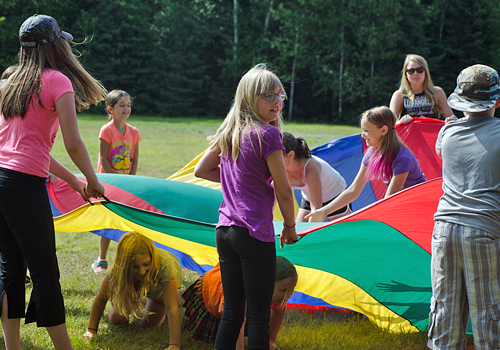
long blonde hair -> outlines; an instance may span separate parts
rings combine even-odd
[[[411,85],[406,75],[406,70],[408,65],[411,61],[416,62],[421,65],[425,69],[424,73],[425,75],[423,87],[425,95],[432,105],[433,110],[436,116],[440,119],[441,111],[439,105],[438,99],[433,89],[434,87],[431,77],[427,62],[423,57],[415,54],[408,54],[405,59],[402,74],[400,86],[403,96],[409,98],[414,104],[415,94],[411,88]]]
[[[71,82],[75,93],[75,105],[78,110],[89,108],[90,104],[96,104],[105,99],[106,90],[102,84],[91,76],[82,66],[73,52],[67,40],[62,36],[52,42],[34,47],[20,46],[18,68],[11,77],[9,84],[5,86],[0,99],[0,111],[6,119],[18,117],[24,118],[35,94],[37,102],[43,108],[40,97],[42,72],[46,67],[59,71],[67,76]],[[21,41],[29,41],[33,40],[32,34],[24,33],[20,36]]]
[[[283,86],[279,78],[270,69],[266,64],[261,63],[249,70],[241,79],[238,85],[232,107],[214,136],[208,137],[211,141],[211,149],[217,146],[221,149],[221,154],[227,156],[232,148],[232,158],[235,163],[240,153],[240,144],[242,135],[249,128],[256,130],[259,140],[259,148],[260,146],[260,123],[264,123],[261,116],[257,113],[257,98],[263,93],[273,91],[278,87],[283,91]],[[281,131],[283,124],[281,111],[277,119],[269,124]]]
[[[135,317],[140,318],[136,313],[137,308],[144,314],[152,314],[145,310],[145,299],[148,291],[157,285],[157,276],[159,269],[159,256],[152,240],[134,231],[132,231],[123,235],[118,245],[117,250],[116,257],[113,264],[109,281],[109,295],[111,303],[120,315],[128,318],[132,313]],[[136,257],[142,255],[150,256],[151,260],[151,266],[139,287],[135,283],[133,271]]]

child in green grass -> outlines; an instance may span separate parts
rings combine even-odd
[[[108,300],[112,301],[108,313],[111,323],[115,325],[122,325],[128,323],[130,314],[137,317],[136,308],[142,313],[141,327],[156,328],[161,326],[167,316],[170,340],[169,350],[180,350],[181,328],[181,322],[178,301],[178,290],[182,283],[182,272],[181,267],[176,257],[167,251],[156,248],[152,240],[136,232],[132,231],[123,235],[118,245],[116,257],[113,264],[106,274],[92,306],[87,331],[83,336],[87,339],[92,339],[97,335],[99,323]]]
[[[141,136],[138,129],[126,123],[131,111],[132,99],[128,93],[122,90],[114,90],[108,93],[105,101],[109,122],[101,128],[99,138],[99,144],[98,173],[110,173],[136,175],[139,157],[139,141],[141,141]],[[92,265],[93,271],[99,275],[105,275],[108,264],[107,261],[107,253],[111,239],[104,237],[100,237],[99,255]]]

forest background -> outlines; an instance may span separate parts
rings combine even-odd
[[[0,70],[17,63],[19,27],[25,19],[35,13],[50,15],[57,19],[62,29],[73,34],[75,42],[88,42],[76,47],[86,68],[109,89],[124,89],[134,97],[134,115],[147,115],[205,117],[224,117],[233,99],[235,88],[242,74],[257,63],[266,62],[272,65],[284,82],[288,98],[285,109],[285,119],[301,121],[355,125],[362,111],[377,105],[388,105],[392,94],[399,86],[404,58],[407,53],[418,53],[427,59],[434,83],[444,89],[447,95],[453,92],[457,75],[464,67],[480,62],[500,70],[500,1],[493,0],[188,0],[0,0]],[[90,111],[103,114],[102,104]]]

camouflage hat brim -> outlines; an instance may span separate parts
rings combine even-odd
[[[448,98],[448,105],[453,109],[460,111],[472,113],[485,111],[491,108],[495,105],[496,100],[478,101],[473,101],[465,99],[461,97],[456,93],[452,93]]]
[[[496,101],[500,96],[500,78],[497,72],[492,68],[481,64],[477,64],[463,69],[457,78],[457,85],[454,91],[448,98],[448,105],[452,108],[456,110],[472,113],[485,111],[493,107]]]

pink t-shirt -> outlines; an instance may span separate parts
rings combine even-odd
[[[129,174],[131,170],[134,157],[134,148],[137,143],[142,140],[138,129],[130,125],[126,124],[126,130],[125,135],[122,135],[116,128],[112,120],[101,128],[99,139],[108,142],[110,146],[107,157],[109,163],[113,173],[122,174]],[[99,158],[97,173],[105,173]]]
[[[1,116],[0,121],[0,167],[42,177],[48,177],[50,162],[50,154],[59,126],[59,120],[55,105],[57,100],[63,95],[69,92],[74,93],[70,80],[61,72],[46,68],[42,74],[40,88],[40,96],[44,109],[39,105],[35,93],[24,119],[17,117],[7,120]]]

